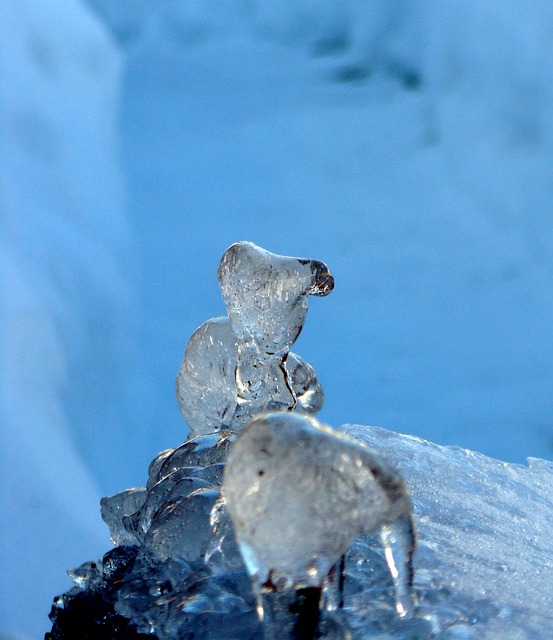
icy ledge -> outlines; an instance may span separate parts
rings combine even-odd
[[[553,462],[530,458],[528,466],[509,464],[457,447],[441,447],[415,437],[397,434],[380,428],[345,424],[339,429],[378,450],[385,460],[396,466],[407,482],[412,495],[419,540],[415,561],[415,588],[424,594],[423,601],[431,599],[432,586],[437,600],[436,623],[447,630],[439,637],[519,640],[553,636]],[[453,621],[463,609],[467,619],[448,627],[445,617],[449,608]]]
[[[553,571],[553,463],[531,458],[529,467],[504,463],[461,448],[438,446],[415,437],[401,435],[376,427],[345,425],[339,429],[379,452],[382,460],[399,470],[410,488],[418,536],[415,564],[414,594],[418,603],[415,615],[401,618],[395,614],[393,585],[378,540],[360,537],[349,549],[345,566],[343,608],[333,613],[334,618],[350,631],[352,640],[532,640],[553,637]],[[196,512],[200,520],[171,520],[175,495],[186,494],[188,483],[219,484],[217,478],[231,441],[223,437],[221,446],[173,450],[176,457],[188,456],[190,464],[204,463],[176,471],[170,484],[174,488],[164,499],[163,482],[140,513],[143,521],[154,508],[154,522],[140,546],[119,547],[107,553],[101,562],[88,563],[70,573],[76,585],[72,591],[56,599],[51,616],[54,626],[48,640],[74,640],[93,630],[97,639],[130,640],[149,637],[176,640],[230,640],[257,640],[262,635],[246,573],[230,538],[225,543],[226,533],[213,534],[219,541],[208,565],[187,558],[186,550],[211,534],[200,526],[218,492],[207,486],[189,508],[191,516]],[[195,502],[204,495],[208,509],[201,518],[202,505]],[[335,636],[321,631],[323,638],[350,638],[349,634]],[[157,459],[172,464],[172,459],[168,451]],[[157,506],[157,498],[167,501],[168,510]],[[163,469],[153,462],[150,476]],[[119,539],[118,544],[131,544],[133,540]],[[183,477],[197,472],[197,479]],[[118,497],[107,499],[117,506]]]

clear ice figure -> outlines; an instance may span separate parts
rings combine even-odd
[[[326,265],[319,261],[275,255],[249,242],[240,242],[231,246],[224,254],[218,270],[218,277],[228,316],[209,320],[196,330],[188,342],[176,382],[179,405],[193,436],[224,430],[239,431],[259,412],[269,410],[293,410],[313,414],[319,411],[324,401],[323,391],[312,368],[301,358],[290,351],[305,322],[308,306],[307,295],[325,296],[333,290],[334,280]]]
[[[321,590],[333,567],[354,541],[363,533],[381,532],[387,560],[395,585],[396,610],[400,616],[413,614],[414,606],[411,588],[413,577],[412,563],[415,540],[410,499],[405,483],[398,473],[380,460],[375,452],[362,444],[321,425],[309,416],[285,412],[261,415],[239,434],[230,451],[224,473],[223,492],[244,561],[258,595],[260,613],[267,611],[271,620],[279,620],[273,594],[283,592],[283,599],[290,598],[290,591]],[[291,637],[286,629],[266,629],[266,637]]]

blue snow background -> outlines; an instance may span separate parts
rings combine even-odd
[[[449,0],[437,3],[420,0],[227,0],[223,2],[158,0],[5,0],[0,11],[2,102],[2,360],[2,525],[0,632],[33,639],[45,631],[51,597],[69,586],[64,570],[107,551],[110,541],[99,518],[98,497],[144,483],[148,461],[160,450],[178,445],[188,433],[174,396],[174,381],[189,335],[206,319],[225,313],[216,278],[217,263],[228,245],[248,239],[274,252],[324,260],[335,274],[336,288],[329,298],[312,300],[307,323],[294,350],[314,366],[327,392],[321,419],[334,426],[347,422],[370,424],[477,451],[506,461],[524,462],[527,456],[553,459],[553,6],[546,0]]]

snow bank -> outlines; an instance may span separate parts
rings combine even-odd
[[[91,13],[72,0],[52,3],[47,0],[6,0],[0,10],[1,135],[3,143],[1,168],[1,325],[0,408],[2,454],[0,583],[0,635],[9,631],[37,638],[48,626],[47,616],[53,595],[67,587],[66,569],[94,550],[99,552],[108,541],[99,519],[99,499],[104,490],[118,487],[134,465],[125,459],[125,369],[132,361],[129,343],[130,288],[127,280],[128,230],[123,211],[123,187],[115,159],[116,149],[115,119],[121,66],[118,53]]]

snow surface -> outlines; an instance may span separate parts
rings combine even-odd
[[[449,627],[442,637],[446,640],[532,640],[550,637],[553,633],[553,580],[553,527],[551,516],[553,509],[553,463],[531,458],[528,466],[501,462],[459,447],[442,447],[411,436],[404,436],[379,428],[345,424],[341,430],[376,449],[382,457],[401,472],[410,488],[419,540],[415,558],[415,589],[428,612],[430,620]],[[389,637],[410,637],[400,634]]]
[[[553,6],[546,0],[448,0],[437,7],[422,0],[383,1],[283,0],[185,2],[90,0],[97,18],[79,0],[7,0],[0,4],[0,59],[2,102],[2,306],[2,526],[0,630],[36,635],[46,627],[50,596],[65,588],[64,568],[99,554],[107,537],[98,518],[98,496],[138,483],[149,460],[160,449],[178,444],[187,434],[174,397],[174,380],[186,341],[198,325],[224,311],[214,274],[220,257],[232,242],[247,238],[275,252],[325,260],[338,283],[331,297],[313,304],[297,349],[314,367],[326,390],[327,405],[320,417],[328,423],[369,422],[520,463],[527,455],[552,458],[553,166]],[[110,26],[126,54],[117,51],[97,17]],[[117,100],[122,147],[116,147]],[[133,306],[132,286],[138,290],[138,315]],[[129,188],[125,197],[121,168]]]

